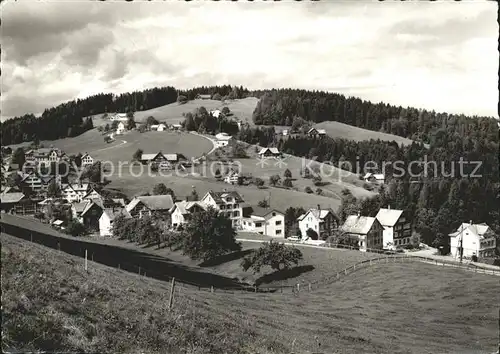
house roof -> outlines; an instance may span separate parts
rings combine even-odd
[[[385,178],[384,174],[380,174],[366,173],[363,178],[363,179],[367,179],[368,178],[373,177],[377,180],[384,180]]]
[[[87,183],[78,184],[80,183],[76,183],[72,184],[67,184],[63,190],[69,188],[76,192],[85,192],[88,190],[89,184]]]
[[[326,130],[324,129],[317,129],[318,134],[322,134],[320,135],[326,134]]]
[[[283,213],[278,210],[269,208],[264,208],[257,206],[252,206],[252,210],[251,215],[265,218],[267,215],[273,212],[280,213],[278,214],[284,215]]]
[[[267,153],[265,152],[269,150],[272,154],[279,154],[279,150],[277,148],[273,147],[271,148],[262,148],[260,152],[259,151],[259,155],[262,154]]]
[[[88,156],[88,157],[92,158],[88,153],[84,153],[86,154],[83,154],[81,158],[83,159],[84,158]]]
[[[206,194],[211,196],[217,204],[219,204],[223,203],[223,198],[231,197],[235,199],[238,203],[244,202],[243,198],[241,196],[238,192],[234,191],[224,192],[218,192],[210,191]]]
[[[490,228],[486,223],[478,224],[462,223],[454,233],[449,234],[449,236],[454,237],[458,236],[459,235],[465,231],[468,230],[481,238],[484,238],[485,233],[487,233]]]
[[[96,191],[95,190],[93,187],[83,198],[83,199],[88,198],[89,198],[90,195],[94,193],[95,195],[96,193],[98,197],[101,198],[103,197]]]
[[[126,208],[106,208],[103,210],[103,214],[105,213],[109,218],[111,221],[113,220],[120,215],[122,215],[127,219],[133,218],[132,217],[128,211],[127,212]]]
[[[51,224],[58,226],[62,225],[63,223],[63,221],[61,220],[56,220]]]
[[[89,202],[90,201],[84,201],[86,202],[73,203],[72,205],[77,213],[82,213],[85,209],[85,208]]]
[[[93,205],[97,205],[99,208],[104,209],[103,201],[100,199],[93,199],[88,201],[83,211],[82,212],[81,216],[83,216],[91,209]]]
[[[310,133],[319,131],[317,129],[313,127],[314,128],[310,128],[307,133],[309,134]]]
[[[376,217],[383,227],[393,227],[396,223],[402,214],[404,212],[401,210],[389,209],[381,208],[377,214]]]
[[[159,153],[148,154],[144,154],[144,152],[141,156],[141,160],[143,161],[147,161],[152,160],[157,157],[157,156],[161,154],[161,153],[157,152]]]
[[[4,204],[5,203],[16,203],[22,200],[25,196],[23,193],[19,192],[15,192],[13,193],[3,193],[0,198],[0,203]]]
[[[169,210],[173,207],[174,203],[171,195],[159,195],[155,196],[143,196],[135,197],[127,206],[127,211],[131,211],[140,202],[144,204],[148,208],[152,210]]]
[[[298,221],[299,221],[303,220],[305,216],[307,216],[310,212],[317,220],[318,218],[321,222],[330,212],[334,217],[337,217],[333,210],[329,208],[323,209],[317,210],[319,209],[310,208],[306,213],[299,216]]]
[[[180,202],[176,202],[172,208],[171,207],[170,212],[172,212],[177,208],[178,208],[181,214],[188,214],[190,209],[194,207],[196,205],[200,207],[205,210],[209,207],[206,203],[199,201],[182,201]]]
[[[125,199],[121,198],[111,198],[111,200],[117,204],[121,205],[121,206],[125,207],[126,205]]]
[[[232,137],[226,133],[219,133],[215,135],[216,139],[219,140],[223,140],[223,141],[232,139]]]
[[[348,233],[361,234],[365,235],[369,232],[377,218],[372,217],[353,215],[349,215],[343,225],[342,224],[341,230]]]

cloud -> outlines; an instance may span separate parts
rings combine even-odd
[[[7,116],[37,113],[67,100],[100,92],[122,92],[166,85],[182,88],[204,85],[236,84],[255,89],[281,87],[330,90],[366,99],[446,111],[473,114],[497,115],[498,29],[493,3],[404,2],[382,3],[354,2],[253,2],[178,2],[174,3],[60,2],[30,3],[20,1],[3,6],[3,54],[2,113]]]

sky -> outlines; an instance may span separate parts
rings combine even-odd
[[[2,20],[1,33],[2,48],[1,119],[28,113],[40,114],[45,109],[76,98],[83,98],[99,92],[121,93],[159,86],[172,86],[182,89],[205,85],[242,85],[252,90],[285,87],[331,91],[378,102],[463,114],[497,116],[498,91],[497,2],[472,1],[468,2],[370,2],[366,1],[278,2],[212,2],[202,1],[180,2],[145,2],[37,1],[18,0],[5,2],[0,8]]]

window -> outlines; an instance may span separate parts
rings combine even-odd
[[[227,209],[232,209],[233,205],[231,204],[229,204],[225,207],[227,207]]]
[[[234,217],[238,217],[239,215],[239,211],[234,211],[233,214]]]
[[[255,227],[262,227],[262,222],[256,222],[255,225]]]
[[[282,232],[282,230],[276,230],[276,235],[283,233]]]
[[[272,214],[273,217],[277,215],[276,214],[274,211]]]
[[[259,233],[259,234],[263,235],[263,232],[262,231],[257,233]]]
[[[223,210],[227,207],[225,205],[221,205],[220,208],[222,210]]]
[[[280,220],[278,221],[277,222],[276,220],[275,225],[281,225],[282,223],[282,221]]]
[[[237,209],[235,208],[239,208],[239,204],[234,204],[234,208]]]

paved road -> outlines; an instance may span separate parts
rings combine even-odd
[[[85,258],[85,250],[87,250],[88,258],[99,263],[136,273],[140,273],[161,280],[169,281],[173,276],[179,282],[201,287],[206,287],[243,289],[246,285],[240,283],[235,279],[228,278],[215,273],[208,272],[200,267],[187,266],[167,258],[113,245],[108,245],[88,240],[83,240],[59,233],[47,225],[32,219],[2,213],[2,233],[38,243],[51,248],[58,249],[66,253]]]

